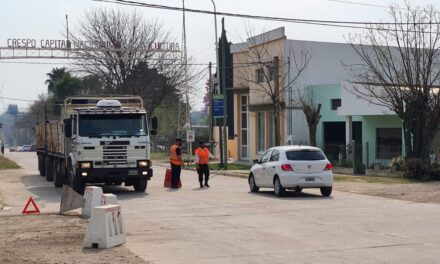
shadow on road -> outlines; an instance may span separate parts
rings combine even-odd
[[[257,193],[253,193],[249,192],[249,194],[255,195],[262,196],[275,199],[289,199],[302,200],[319,199],[323,199],[327,200],[329,199],[333,199],[333,197],[324,197],[320,195],[302,192],[286,191],[285,195],[282,197],[276,197],[273,191],[266,190],[268,191],[260,191]]]
[[[27,175],[21,177],[21,181],[25,186],[28,191],[35,197],[39,197],[39,199],[47,203],[59,203],[61,198],[62,188],[56,188],[51,180],[51,182],[46,181],[46,178],[38,175]],[[102,187],[104,193],[112,193],[118,196],[118,200],[127,200],[146,197],[149,193],[142,193],[134,192],[133,187],[129,186],[106,186],[98,184],[94,185],[95,186]]]

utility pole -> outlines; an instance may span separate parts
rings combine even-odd
[[[188,80],[187,59],[187,52],[186,37],[186,33],[185,12],[185,2],[186,1],[182,0],[183,10],[183,54],[184,73],[185,93],[186,109],[187,131],[191,131],[191,118],[190,111],[189,96],[188,91],[189,93]],[[187,142],[187,152],[189,156],[189,163],[191,162],[192,142]]]
[[[273,64],[274,78],[274,82],[275,102],[275,107],[276,111],[275,116],[275,136],[276,142],[274,143],[278,146],[282,144],[280,144],[281,137],[280,132],[280,121],[281,115],[280,117],[281,112],[280,105],[280,89],[279,84],[280,86],[279,79],[279,58],[280,57],[276,56],[273,59]]]
[[[228,159],[227,141],[228,137],[227,132],[227,104],[226,83],[226,56],[225,51],[226,53],[226,47],[225,38],[222,38],[222,77],[221,75],[222,80],[221,82],[223,87],[222,88],[224,104],[223,113],[223,145],[224,143],[223,152],[224,166],[224,170],[227,170],[227,157]],[[224,31],[224,18],[222,18],[222,27]]]
[[[208,130],[209,136],[209,141],[211,152],[213,152],[213,124],[212,120],[213,116],[212,101],[212,82],[213,84],[212,75],[212,65],[210,61],[208,66],[209,70],[209,75],[208,79],[209,83],[208,90],[208,97],[209,103],[208,110],[209,132]]]
[[[292,135],[293,134],[292,129],[292,109],[291,109],[293,97],[292,90],[291,82],[290,77],[290,57],[291,56],[287,57],[288,62],[287,65],[288,69],[287,71],[288,77],[287,75],[288,83],[288,104],[286,104],[286,106],[288,105],[289,106],[288,111],[288,127],[287,132],[288,130],[288,135]],[[292,144],[291,142],[290,144]]]

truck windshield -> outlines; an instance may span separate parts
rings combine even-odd
[[[111,115],[101,114],[96,115],[90,114],[92,115],[80,115],[79,120],[79,135],[82,136],[94,137],[117,136],[123,137],[140,136],[146,136],[148,132],[145,117],[145,115],[141,114],[115,114]]]

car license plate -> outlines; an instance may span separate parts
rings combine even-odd
[[[311,177],[307,177],[306,176],[305,181],[310,182],[316,181],[315,180],[315,178]]]
[[[129,170],[128,173],[128,175],[137,175],[138,173],[138,171],[136,170]]]

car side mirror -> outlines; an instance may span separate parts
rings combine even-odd
[[[72,136],[72,122],[70,118],[69,119],[65,119],[63,120],[64,126],[64,134],[66,138],[71,138]]]
[[[260,163],[258,159],[254,159],[253,162],[253,164],[259,164]]]
[[[150,133],[151,135],[155,135],[157,134],[158,126],[158,121],[157,117],[152,117],[151,120],[151,126]]]

